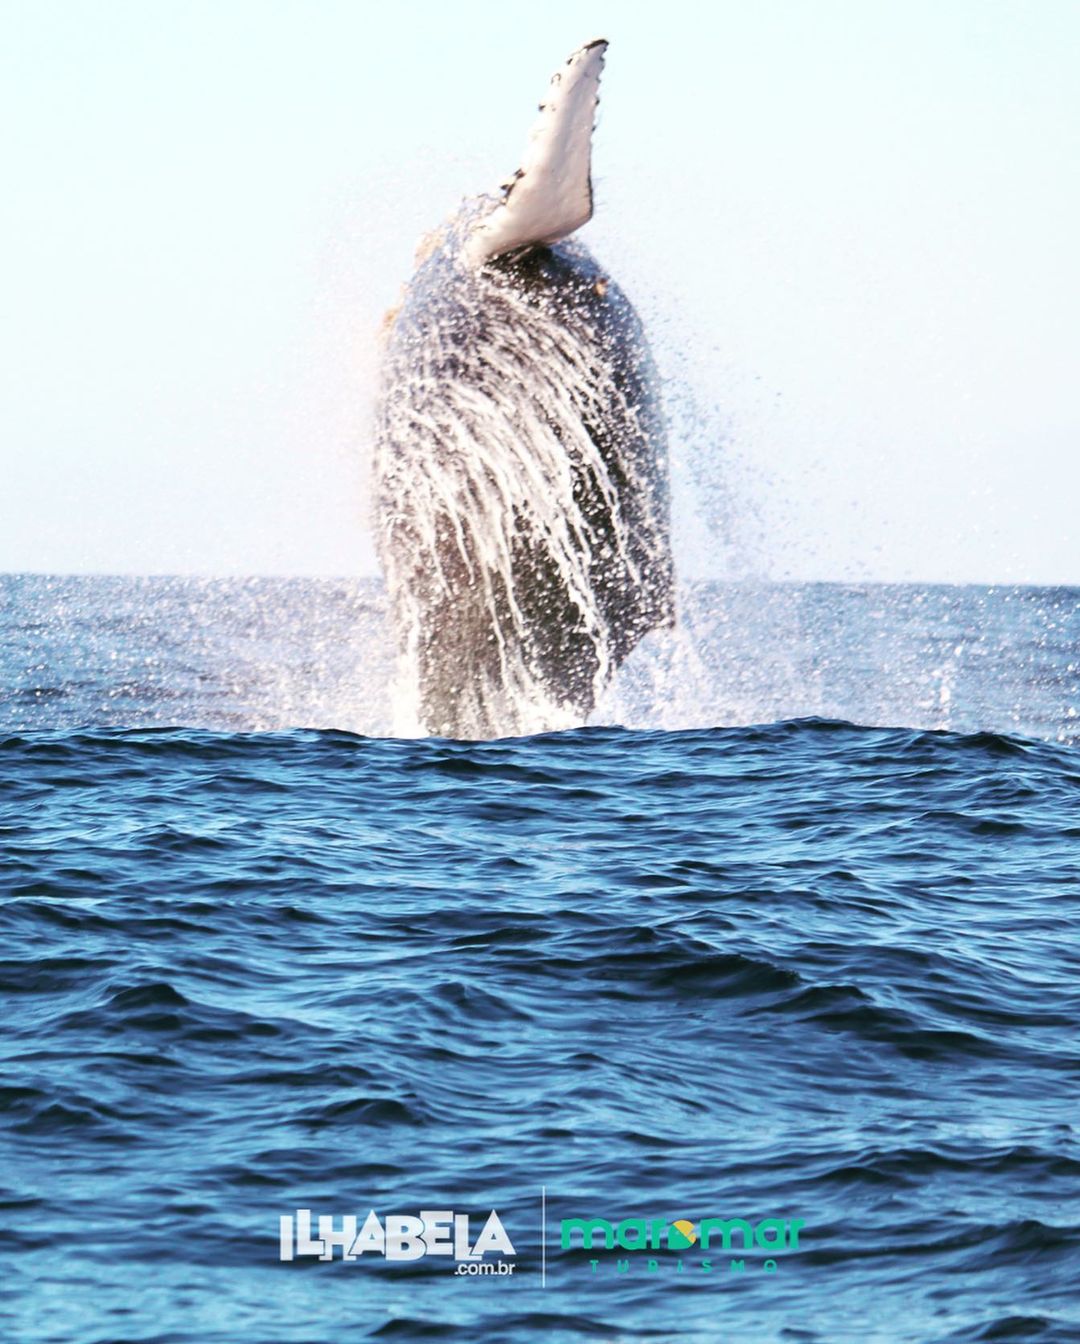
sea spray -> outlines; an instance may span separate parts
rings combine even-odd
[[[665,435],[653,389],[654,371],[640,325],[628,301],[583,248],[570,244],[472,270],[458,261],[468,222],[457,225],[424,261],[390,324],[375,440],[376,528],[405,684],[415,686],[420,719],[435,733],[471,737],[513,735],[583,723],[623,659],[648,630],[673,620]]]

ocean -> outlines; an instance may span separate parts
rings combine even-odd
[[[681,629],[638,650],[587,727],[477,744],[409,736],[376,581],[0,577],[0,1340],[24,1344],[322,1344],[345,1339],[915,1344],[1080,1340],[1080,589],[700,583],[683,588]],[[311,1255],[303,1210],[342,1240],[331,1260]]]

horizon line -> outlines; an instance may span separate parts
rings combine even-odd
[[[382,574],[369,572],[347,573],[260,571],[238,572],[86,570],[0,570],[0,579],[93,580],[144,580],[247,583],[265,580],[335,583],[384,582]],[[706,584],[776,586],[904,587],[1069,590],[1080,590],[1080,580],[1072,581],[900,578],[865,577],[804,578],[763,574],[687,576],[680,582],[691,585]]]

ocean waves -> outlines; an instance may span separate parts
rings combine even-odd
[[[330,730],[244,734],[173,728],[52,730],[0,736],[0,1010],[0,1199],[8,1211],[10,1339],[90,1344],[111,1340],[328,1340],[349,1332],[382,1338],[613,1339],[651,1337],[665,1319],[687,1340],[929,1341],[1077,1338],[1075,1278],[1080,1256],[1076,1098],[1080,1085],[1079,768],[1074,748],[1017,737],[868,728],[806,720],[678,733],[601,728],[489,743],[368,739]],[[340,1213],[429,1207],[498,1208],[519,1252],[513,1282],[458,1282],[427,1260],[415,1267],[277,1262],[277,1217],[307,1207]],[[540,1287],[540,1188],[550,1217],[802,1217],[803,1243],[772,1273],[704,1274],[691,1254],[658,1268],[549,1247]],[[151,1275],[152,1289],[133,1294],[131,1276]]]

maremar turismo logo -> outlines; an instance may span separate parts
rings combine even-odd
[[[657,1274],[776,1273],[785,1254],[800,1250],[801,1218],[767,1217],[755,1220],[742,1218],[626,1217],[615,1221],[601,1217],[561,1217],[555,1237],[549,1223],[546,1190],[541,1190],[539,1216],[539,1265],[542,1287],[547,1285],[549,1258],[560,1252],[570,1268],[588,1266],[590,1275]],[[286,1262],[305,1257],[354,1262],[379,1258],[395,1264],[414,1262],[429,1256],[448,1258],[456,1275],[511,1275],[515,1272],[517,1252],[496,1209],[481,1218],[444,1209],[424,1209],[414,1214],[370,1212],[362,1223],[356,1215],[321,1215],[315,1220],[309,1208],[279,1218],[279,1259]],[[474,1240],[474,1223],[480,1226]]]
[[[513,1274],[515,1249],[495,1209],[489,1212],[474,1243],[471,1239],[471,1216],[447,1210],[422,1210],[415,1214],[386,1214],[383,1219],[373,1209],[361,1225],[356,1215],[319,1215],[317,1222],[317,1235],[313,1235],[311,1209],[298,1209],[295,1215],[282,1215],[279,1220],[279,1260],[286,1261],[309,1256],[325,1261],[333,1260],[338,1249],[344,1262],[379,1257],[394,1263],[414,1262],[428,1256],[453,1257],[456,1274]]]
[[[754,1222],[741,1218],[706,1217],[697,1222],[686,1218],[669,1219],[632,1217],[615,1222],[606,1219],[573,1217],[560,1220],[560,1250],[567,1251],[606,1252],[603,1256],[591,1254],[587,1262],[593,1275],[613,1269],[615,1273],[630,1273],[632,1268],[651,1273],[687,1273],[746,1272],[748,1267],[770,1273],[777,1271],[781,1254],[799,1249],[799,1232],[805,1225],[804,1219],[768,1217]],[[619,1251],[661,1253],[643,1256],[622,1256]]]

